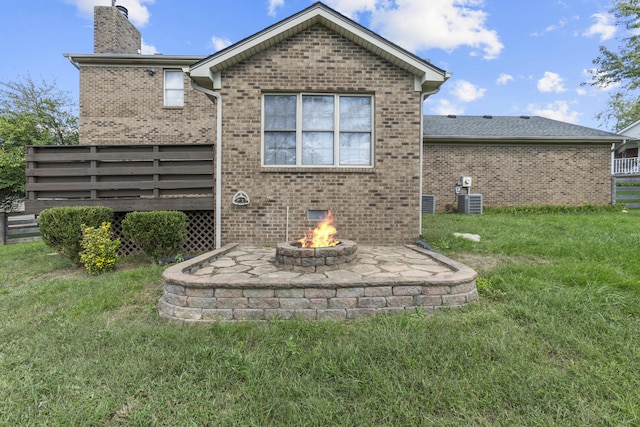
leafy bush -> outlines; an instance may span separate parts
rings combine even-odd
[[[128,238],[156,261],[173,254],[187,239],[187,227],[188,223],[186,214],[178,211],[152,211],[150,212],[132,212],[127,214],[122,222],[123,235]]]
[[[100,227],[102,223],[113,221],[113,212],[110,208],[98,206],[97,207],[77,206],[72,207],[59,207],[43,210],[38,217],[38,221],[42,238],[47,245],[61,254],[70,258],[73,263],[77,265],[81,264],[80,256],[83,230],[83,227]]]
[[[88,226],[83,229],[83,235],[81,245],[83,249],[80,254],[80,258],[88,273],[92,275],[96,275],[113,269],[118,259],[117,251],[120,244],[120,239],[112,240],[111,223],[107,222],[103,222],[100,227],[94,227]]]

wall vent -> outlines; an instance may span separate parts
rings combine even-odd
[[[422,214],[433,214],[435,213],[435,209],[436,197],[435,195],[422,195]]]
[[[464,214],[483,214],[483,201],[482,194],[465,194],[458,196],[458,212]]]

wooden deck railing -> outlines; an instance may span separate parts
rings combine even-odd
[[[27,146],[26,191],[25,209],[30,213],[37,213],[50,207],[79,205],[86,206],[108,206],[118,213],[139,210],[213,210],[214,164],[214,145],[100,145],[94,146],[80,145],[76,146]]]

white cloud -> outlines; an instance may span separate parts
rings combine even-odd
[[[211,44],[215,51],[218,51],[223,49],[231,45],[233,43],[229,40],[224,38],[220,38],[212,35],[211,40]]]
[[[450,101],[446,99],[439,99],[436,103],[430,110],[433,113],[439,115],[461,115],[465,112],[464,108],[459,105],[455,104]]]
[[[413,51],[438,48],[450,51],[462,46],[466,46],[481,50],[484,59],[496,59],[504,47],[496,31],[486,28],[487,13],[480,8],[485,4],[482,0],[355,0],[327,0],[328,4],[347,16],[353,17],[359,13],[365,12],[370,13],[372,29],[390,40],[407,49]]]
[[[276,16],[276,8],[284,6],[284,0],[269,0],[268,15],[274,17]]]
[[[147,8],[147,5],[155,4],[155,0],[126,0],[126,3],[120,0],[117,4],[126,7],[128,11],[128,17],[134,26],[139,27],[144,27],[148,22],[151,16]],[[68,3],[75,5],[81,15],[87,18],[92,18],[94,6],[111,6],[111,0],[64,0]]]
[[[597,13],[590,16],[596,20],[596,23],[591,26],[588,30],[583,33],[584,36],[589,37],[599,35],[600,37],[600,41],[605,41],[610,39],[614,37],[617,29],[614,20],[613,16],[607,13]]]
[[[537,87],[539,91],[544,92],[555,92],[557,93],[567,91],[563,85],[564,78],[563,80],[559,74],[547,71],[542,78],[538,80]]]
[[[566,26],[568,21],[566,21],[568,20],[563,18],[556,24],[551,25],[547,26],[543,32],[542,33],[536,32],[530,35],[537,37],[543,36],[544,34],[552,32],[560,29]]]
[[[576,88],[576,93],[581,96],[587,95],[588,91],[582,88],[578,88],[577,90]]]
[[[545,32],[551,32],[562,28],[567,25],[567,20],[563,18],[558,23],[558,24],[548,26],[545,30]]]
[[[145,44],[144,39],[142,39],[141,44],[141,54],[149,55],[153,55],[157,53],[158,53],[158,51],[155,46]]]
[[[530,104],[528,107],[529,112],[533,115],[545,117],[551,119],[572,123],[578,123],[581,114],[576,111],[571,111],[569,104],[565,101],[559,100],[547,105]]]
[[[486,91],[486,89],[479,88],[471,83],[467,81],[461,80],[457,80],[453,85],[451,92],[460,102],[471,102],[483,97]]]
[[[385,0],[380,1],[376,0],[328,0],[326,3],[343,14],[353,19],[357,19],[357,14],[364,12],[374,12],[376,9],[376,3],[382,3],[377,7],[382,7]]]
[[[505,73],[501,73],[498,78],[496,82],[497,85],[505,85],[510,82],[514,80],[514,77],[511,75]]]

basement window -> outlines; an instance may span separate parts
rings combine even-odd
[[[308,210],[308,221],[313,221],[317,222],[325,220],[328,216],[330,211],[326,210]]]
[[[373,156],[373,95],[312,94],[265,94],[263,98],[263,139],[262,162],[263,166],[308,167],[371,167]]]
[[[169,107],[184,107],[184,78],[182,70],[164,70],[164,106]]]

